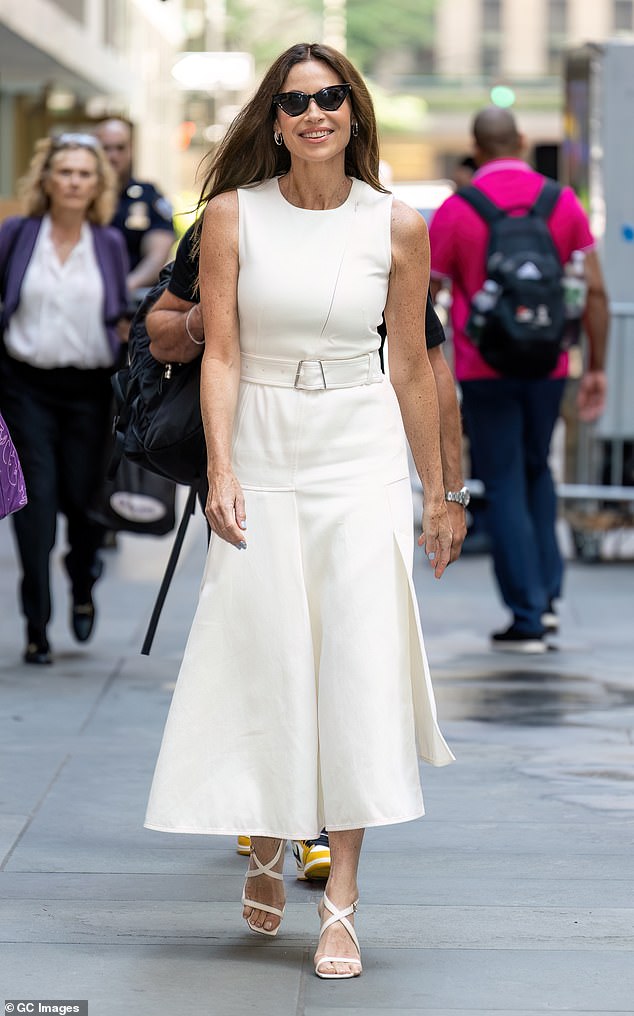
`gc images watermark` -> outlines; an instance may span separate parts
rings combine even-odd
[[[5,1000],[5,1013],[14,1016],[18,1014],[31,1014],[31,1016],[40,1016],[40,1014],[56,1014],[56,1016],[88,1016],[88,1000],[21,1000]]]

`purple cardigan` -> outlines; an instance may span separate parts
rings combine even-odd
[[[22,284],[41,227],[42,219],[33,217],[9,217],[0,225],[0,283],[3,298],[2,327],[6,326],[19,304]],[[111,227],[91,225],[96,258],[104,281],[104,322],[112,351],[115,358],[119,349],[120,342],[115,325],[125,312],[127,301],[126,281],[127,267],[127,257],[124,240],[120,232]]]

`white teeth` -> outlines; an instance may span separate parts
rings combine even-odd
[[[317,131],[313,132],[304,132],[302,136],[309,138],[318,138],[328,136],[330,132],[328,131]]]

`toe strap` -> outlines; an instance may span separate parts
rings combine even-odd
[[[271,905],[268,905],[258,901],[250,900],[243,892],[242,899],[243,905],[251,907],[254,910],[261,911],[283,918],[285,911],[285,906],[281,909],[275,907]]]
[[[351,965],[356,964],[361,968],[362,964],[360,959],[348,957],[328,956],[323,956],[315,963],[315,971],[319,974],[323,965],[328,964],[342,963]]]

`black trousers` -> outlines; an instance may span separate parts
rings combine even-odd
[[[105,443],[109,424],[111,392],[110,369],[81,370],[76,368],[37,369],[4,355],[0,367],[0,404],[19,455],[25,478],[28,505],[12,517],[22,569],[21,594],[22,610],[30,628],[43,632],[51,616],[49,561],[56,538],[57,513],[62,512],[66,518],[69,549],[65,562],[74,598],[79,602],[86,602],[100,570],[97,553],[104,531],[88,517],[87,510],[102,481]]]

